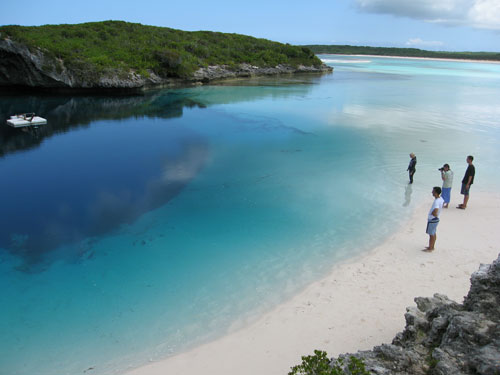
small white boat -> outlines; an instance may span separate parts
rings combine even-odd
[[[15,128],[20,128],[33,126],[37,126],[47,124],[47,120],[41,117],[35,115],[35,113],[27,113],[21,114],[11,116],[7,121],[8,125]]]

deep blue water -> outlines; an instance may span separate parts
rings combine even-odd
[[[459,181],[465,169],[465,155],[474,154],[477,172],[474,190],[496,190],[500,185],[500,176],[496,173],[500,138],[500,64],[361,57],[321,56],[336,69],[332,75],[261,78],[217,86],[157,91],[134,97],[95,97],[1,96],[0,119],[15,113],[33,111],[49,120],[37,134],[14,131],[2,125],[0,133],[0,280],[3,286],[0,297],[0,374],[74,374],[78,373],[111,374],[181,351],[245,324],[329,271],[336,261],[357,255],[382,241],[415,206],[427,201],[432,186],[441,184],[437,168],[447,161],[456,174],[451,200],[458,201]],[[418,160],[414,186],[407,185],[408,152],[416,152]]]

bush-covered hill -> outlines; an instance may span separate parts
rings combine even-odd
[[[0,26],[0,40],[10,39],[27,46],[31,51],[38,50],[63,62],[66,69],[90,72],[98,75],[110,70],[125,72],[133,71],[143,77],[147,77],[152,73],[162,77],[171,77],[184,78],[188,77],[199,68],[215,65],[225,65],[230,69],[244,63],[260,67],[274,67],[280,64],[296,67],[300,65],[320,67],[322,62],[307,48],[289,45],[242,35],[203,31],[189,32],[161,27],[156,27],[118,21],[105,21],[71,25],[48,25],[36,27],[8,26]]]
[[[375,47],[361,46],[339,45],[306,45],[302,47],[308,48],[317,54],[339,54],[362,55],[398,56],[409,57],[445,58],[452,59],[464,59],[483,60],[500,61],[500,52],[457,52],[435,51],[430,51],[413,48],[397,48]]]

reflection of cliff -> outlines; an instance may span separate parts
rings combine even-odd
[[[0,95],[0,157],[18,150],[26,150],[38,146],[43,139],[58,133],[69,131],[74,128],[83,127],[94,121],[109,119],[123,119],[142,116],[149,117],[168,118],[181,117],[185,108],[197,107],[201,108],[211,105],[250,101],[268,97],[284,97],[303,94],[307,93],[318,77],[298,75],[284,79],[280,78],[263,77],[226,83],[220,86],[208,86],[190,89],[168,90],[162,90],[135,96],[78,96],[74,97],[60,96],[12,96]],[[26,133],[16,129],[12,129],[5,125],[5,121],[10,115],[24,112],[34,112],[48,120],[48,124],[42,127],[35,133]]]
[[[178,93],[165,91],[161,93],[139,96],[111,97],[77,97],[15,96],[1,97],[0,112],[0,117],[3,123],[11,114],[26,112],[34,112],[47,119],[49,124],[40,127],[36,133],[31,132],[27,133],[16,129],[12,129],[2,124],[0,128],[0,156],[19,150],[27,149],[38,146],[44,138],[79,127],[86,126],[93,121],[107,119],[121,119],[140,116],[170,118],[182,116],[183,108],[196,106],[203,107],[203,104],[195,102],[189,96]]]

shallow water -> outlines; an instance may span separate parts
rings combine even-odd
[[[496,163],[499,156],[500,65],[494,64],[362,57],[321,56],[335,67],[333,75],[262,78],[215,86],[152,92],[140,97],[87,97],[3,96],[0,109],[2,119],[15,112],[34,111],[49,120],[37,135],[1,129],[0,200],[2,223],[0,230],[0,279],[4,287],[0,293],[0,374],[71,374],[80,373],[109,374],[181,351],[241,326],[326,273],[335,262],[360,253],[381,242],[416,205],[430,200],[430,188],[441,183],[437,168],[447,161],[456,173],[452,197],[456,203],[466,155],[474,154],[477,173],[473,190],[494,190],[500,186]],[[408,152],[416,152],[418,160],[414,186],[407,185]]]

